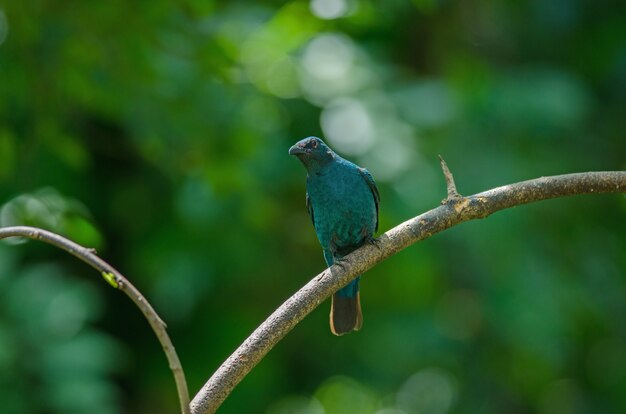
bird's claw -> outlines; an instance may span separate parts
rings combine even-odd
[[[337,258],[335,259],[333,264],[337,266],[343,272],[347,271],[346,270],[347,261],[345,259],[341,258],[339,259]]]
[[[377,238],[372,237],[368,239],[367,242],[368,243],[374,246],[378,249],[381,249],[381,240]]]

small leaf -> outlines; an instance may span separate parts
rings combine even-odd
[[[105,280],[112,286],[117,289],[119,288],[119,286],[113,273],[107,272],[102,272],[102,275]]]

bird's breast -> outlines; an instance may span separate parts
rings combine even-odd
[[[373,235],[376,221],[376,210],[374,198],[370,189],[364,179],[356,171],[340,172],[333,174],[323,174],[310,177],[307,182],[307,190],[314,213],[315,229],[321,244],[326,248],[332,245],[344,246],[359,243],[366,237]]]

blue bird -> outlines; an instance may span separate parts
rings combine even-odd
[[[294,155],[301,161],[307,171],[306,188],[306,205],[328,266],[345,256],[372,239],[378,228],[378,216],[379,194],[372,176],[368,171],[339,156],[320,139],[316,137],[308,137],[298,142],[289,149],[289,154]],[[330,327],[333,334],[342,335],[361,328],[363,320],[360,303],[359,286],[360,276],[333,295],[330,316]]]

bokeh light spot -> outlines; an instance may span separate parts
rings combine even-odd
[[[349,10],[349,6],[346,0],[311,0],[310,5],[310,9],[313,14],[319,18],[328,20],[335,19],[345,16]]]
[[[346,36],[334,33],[326,33],[318,36],[311,41],[307,46],[302,59],[303,68],[318,79],[323,80],[330,80],[345,77],[351,68],[355,57],[355,53],[353,44]]]
[[[456,398],[457,391],[454,379],[450,373],[439,368],[434,367],[421,370],[409,378],[397,393],[397,400],[398,406],[407,411],[423,414],[442,414],[448,412]]]
[[[302,396],[291,395],[281,399],[270,406],[265,414],[325,414],[324,408],[321,405],[315,398],[309,398]]]
[[[415,161],[415,149],[413,148],[412,131],[406,124],[392,120],[381,121],[381,125],[376,129],[376,136],[380,137],[362,159],[363,163],[367,165],[378,181],[391,181],[397,178],[409,168]]]
[[[375,414],[410,414],[405,411],[400,409],[391,407],[386,407],[388,408],[384,408],[375,412]]]
[[[269,92],[278,97],[286,99],[291,98],[297,98],[300,94],[300,86],[298,80],[298,74],[297,67],[293,59],[289,57],[284,58],[279,60],[269,68],[267,81],[266,81]]]
[[[421,127],[430,128],[440,127],[451,121],[458,113],[458,108],[449,87],[443,81],[436,80],[417,83],[411,86],[403,86],[398,92],[394,93],[394,99],[403,117],[413,124]]]
[[[374,128],[369,115],[363,104],[356,100],[347,98],[335,101],[326,107],[321,114],[321,127],[330,144],[337,150],[348,155],[359,155],[364,153],[370,149],[375,142],[374,132]]]
[[[318,389],[315,396],[321,404],[326,414],[361,413],[372,413],[376,405],[376,397],[370,390],[351,378],[345,377],[336,377],[330,379]]]

